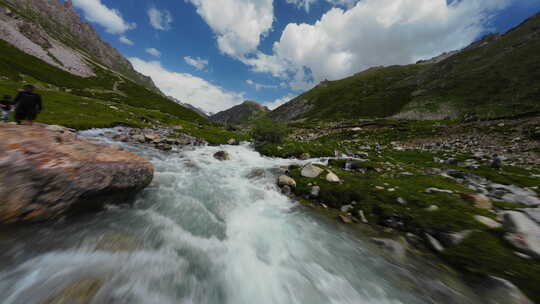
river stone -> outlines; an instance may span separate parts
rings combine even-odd
[[[337,216],[339,217],[338,218],[344,223],[348,224],[352,224],[353,222],[351,218],[352,217],[350,217],[346,215],[341,214]]]
[[[425,192],[429,194],[438,193],[442,193],[453,194],[454,192],[450,190],[440,189],[432,187],[433,188],[427,188]]]
[[[343,205],[340,210],[342,211],[340,212],[348,213],[355,208],[354,207],[353,205]]]
[[[507,240],[511,242],[514,246],[523,250],[530,254],[540,258],[540,227],[524,213],[514,211],[504,212],[504,226],[514,233],[507,235]]]
[[[152,133],[146,133],[145,132],[144,137],[147,142],[158,142],[162,139],[160,139],[160,135]]]
[[[437,239],[430,235],[430,234],[427,233],[425,234],[426,240],[432,249],[438,252],[442,252],[444,251],[444,247],[442,245]]]
[[[221,161],[230,160],[230,154],[225,151],[218,151],[212,156],[216,159]]]
[[[504,279],[492,276],[486,278],[485,282],[483,282],[482,287],[486,296],[482,298],[484,298],[487,304],[535,304],[524,295],[522,291],[512,283]]]
[[[136,141],[140,143],[144,143],[145,142],[145,138],[144,136],[140,134],[135,134],[137,135],[133,135],[132,138],[135,142]]]
[[[540,225],[540,208],[529,208],[525,209],[521,209],[521,211],[528,215],[529,217],[530,218]]]
[[[304,166],[301,171],[301,175],[304,177],[311,178],[315,178],[319,176],[324,170],[312,164],[307,164],[309,165]]]
[[[484,216],[476,215],[474,216],[475,220],[488,227],[488,228],[495,229],[502,227],[502,225],[494,220]]]
[[[301,160],[307,160],[311,158],[311,155],[308,153],[302,153],[299,158]]]
[[[439,207],[436,205],[432,205],[424,210],[426,210],[426,211],[430,212],[434,212],[439,210]]]
[[[367,224],[368,224],[368,221],[363,210],[359,210],[358,212],[358,216],[360,219],[362,223]]]
[[[403,258],[405,256],[406,252],[406,247],[401,243],[397,241],[391,239],[377,238],[370,238],[370,241],[375,244],[381,248],[387,250],[399,258]]]
[[[446,246],[458,245],[470,235],[475,231],[473,230],[465,230],[460,232],[442,233],[439,235],[437,235],[439,240]]]
[[[108,234],[101,237],[98,241],[96,245],[96,250],[112,252],[116,253],[117,252],[132,252],[136,250],[136,249],[140,247],[139,243],[136,239],[129,235],[117,233],[118,234]]]
[[[231,138],[227,141],[228,146],[229,145],[236,145],[239,143],[235,140],[237,139]]]
[[[503,195],[502,200],[507,202],[523,204],[529,206],[535,207],[536,206],[540,206],[540,199],[534,196],[528,195],[517,195],[515,194],[510,193]]]
[[[71,131],[67,128],[62,126],[56,125],[49,125],[45,127],[47,128],[46,129],[50,131],[62,133],[66,132],[70,132]]]
[[[246,177],[249,179],[254,179],[261,178],[265,177],[266,173],[264,169],[260,168],[254,168]]]
[[[339,183],[340,181],[339,177],[334,173],[329,171],[327,175],[326,174],[326,179],[328,182],[335,183]]]
[[[286,186],[296,187],[296,183],[295,180],[290,177],[286,175],[280,175],[278,179],[278,184],[279,186],[283,186],[288,185]]]
[[[287,185],[286,185],[281,188],[282,195],[283,194],[287,196],[291,195],[292,191],[291,186]]]
[[[93,300],[99,291],[102,287],[104,283],[104,279],[92,278],[88,278],[71,284],[44,302],[44,304],[91,304]]]
[[[320,192],[320,186],[313,186],[310,193],[312,197],[317,198],[319,196]]]
[[[480,209],[491,210],[492,208],[492,204],[488,197],[482,194],[466,193],[461,195],[462,199],[472,203],[475,207]]]
[[[48,130],[45,125],[35,123],[33,126],[4,124],[0,126],[0,208],[0,223],[34,222],[57,218],[65,214],[99,209],[108,204],[126,203],[139,191],[150,184],[153,178],[154,169],[151,163],[141,156],[110,146],[93,144],[70,133],[60,133]]]

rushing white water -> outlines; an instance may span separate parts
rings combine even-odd
[[[40,227],[33,227],[0,234],[0,302],[7,304],[47,303],[48,299],[84,280],[96,280],[101,288],[90,303],[229,303],[233,304],[344,303],[388,304],[443,303],[479,303],[461,289],[447,287],[433,268],[409,264],[403,265],[385,259],[375,247],[336,222],[313,215],[281,194],[275,185],[275,170],[291,161],[264,158],[246,146],[206,147],[175,153],[164,153],[148,148],[126,146],[152,160],[156,168],[154,183],[140,195],[132,207],[110,208],[103,212]],[[105,251],[96,246],[100,238],[112,234],[126,235],[139,241],[139,246],[131,251]],[[230,161],[217,161],[212,155],[223,148],[232,156]],[[98,132],[86,132],[92,136]]]

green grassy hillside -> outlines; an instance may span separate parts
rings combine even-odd
[[[461,118],[465,116],[475,116],[483,118],[503,117],[540,111],[540,38],[540,13],[528,19],[522,24],[495,40],[481,46],[470,47],[438,63],[373,68],[345,79],[323,83],[270,113],[270,117],[281,120],[333,120],[367,118],[377,118],[395,116],[399,118],[428,119]]]
[[[45,111],[40,119],[46,122],[66,125],[77,128],[102,127],[111,126],[118,123],[124,123],[132,125],[148,125],[152,123],[173,124],[182,121],[207,124],[207,120],[192,110],[184,107],[160,95],[113,72],[94,66],[97,77],[84,78],[74,75],[50,65],[39,59],[23,52],[5,42],[0,40],[0,94],[15,95],[18,88],[26,82],[36,84],[44,98],[45,106],[52,111]],[[133,114],[128,117],[121,110],[117,111],[113,108],[123,109]]]

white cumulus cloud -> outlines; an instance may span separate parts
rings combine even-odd
[[[104,27],[107,32],[113,34],[121,34],[136,27],[136,23],[129,23],[125,21],[119,11],[114,9],[109,8],[102,3],[101,0],[73,0],[73,6],[82,10],[86,19],[90,22],[98,24]]]
[[[160,57],[161,56],[161,52],[158,50],[154,48],[148,48],[144,51],[147,53],[151,55],[156,57]]]
[[[256,90],[258,91],[262,89],[273,89],[281,87],[278,85],[274,85],[264,84],[258,83],[250,79],[247,79],[246,82],[249,85],[255,87]]]
[[[185,56],[184,59],[185,62],[190,65],[194,67],[198,70],[202,70],[203,69],[209,64],[208,60],[203,59],[199,57],[194,58],[189,56]]]
[[[137,58],[128,58],[138,72],[151,77],[159,89],[163,91],[166,95],[174,97],[184,103],[188,103],[209,112],[218,112],[224,110],[241,103],[245,100],[244,94],[235,92],[228,91],[218,86],[214,85],[203,79],[186,73],[178,73],[167,70],[157,61],[147,61]]]
[[[119,41],[127,45],[133,46],[134,44],[134,42],[129,39],[125,36],[121,36],[119,39]]]
[[[172,29],[171,28],[171,24],[173,21],[172,15],[169,11],[165,10],[160,10],[154,7],[151,7],[147,12],[150,22],[151,26],[155,29],[164,31]]]
[[[260,43],[262,37],[271,30],[274,18],[273,11],[273,0],[187,0],[196,6],[197,12],[205,21],[209,25],[216,35],[218,46],[221,52],[236,58],[241,58],[245,55],[255,51]]]
[[[271,102],[263,103],[263,105],[267,107],[271,110],[273,110],[286,103],[297,97],[298,96],[293,94],[289,94],[287,95],[282,97],[275,100]]]
[[[306,11],[309,12],[311,5],[319,1],[320,2],[325,2],[335,6],[342,6],[348,8],[349,8],[353,6],[358,2],[362,0],[286,0],[287,3],[292,4],[298,7],[298,8],[302,8]]]
[[[435,56],[445,51],[462,48],[475,40],[480,34],[488,29],[488,23],[494,12],[504,7],[514,0],[478,0],[456,1],[448,4],[446,0],[362,0],[349,9],[335,7],[328,11],[315,24],[288,24],[284,30],[279,41],[274,43],[272,55],[259,53],[243,62],[252,66],[253,71],[268,72],[275,76],[293,75],[290,84],[296,89],[305,89],[324,79],[336,79],[345,77],[373,66],[414,63],[418,59]]]

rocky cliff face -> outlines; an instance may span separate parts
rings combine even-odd
[[[270,111],[269,109],[255,102],[251,101],[246,101],[239,105],[233,107],[227,110],[223,111],[211,116],[210,119],[211,121],[224,124],[243,124],[248,122],[253,119]]]
[[[106,67],[154,91],[158,91],[151,79],[135,71],[130,62],[108,43],[102,40],[92,26],[82,20],[73,7],[71,1],[61,2],[57,0],[5,0],[6,4],[0,3],[0,37],[14,45],[18,48],[49,63],[79,76],[93,76],[92,66],[89,61]]]
[[[153,180],[153,165],[142,157],[115,147],[98,145],[79,139],[76,134],[62,127],[41,125],[23,126],[5,124],[0,126],[0,197],[0,223],[34,222],[57,218],[66,214],[86,210],[98,209],[107,204],[124,203],[140,190],[147,186]]]

